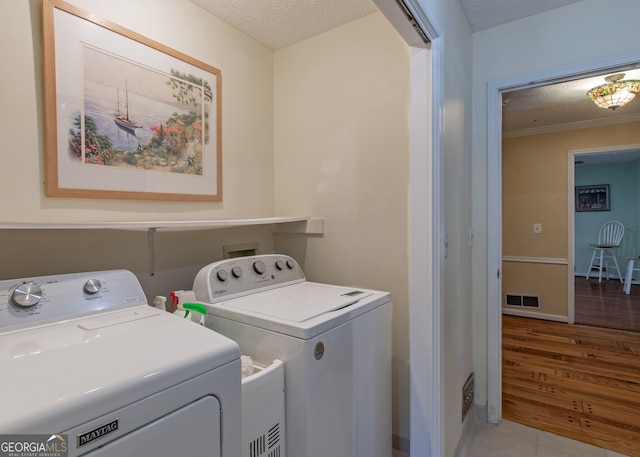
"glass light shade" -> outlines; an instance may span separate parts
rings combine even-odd
[[[640,80],[630,80],[622,81],[620,80],[623,75],[616,75],[606,78],[609,83],[595,87],[587,92],[588,97],[599,107],[612,110],[625,105],[632,101],[640,90]]]
[[[625,105],[631,101],[635,98],[635,94],[625,89],[617,91],[611,94],[600,96],[593,100],[596,105],[602,108],[615,110],[617,108]]]

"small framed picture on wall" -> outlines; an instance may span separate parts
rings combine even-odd
[[[575,191],[575,211],[578,212],[605,211],[610,211],[610,189],[609,184],[602,184],[600,185],[576,186]]]

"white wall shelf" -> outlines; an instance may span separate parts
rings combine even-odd
[[[147,230],[149,254],[149,266],[151,276],[155,274],[156,253],[155,242],[155,236],[158,230],[167,231],[174,231],[203,230],[244,226],[272,225],[273,233],[282,234],[324,235],[324,220],[319,218],[301,217],[263,217],[265,218],[210,220],[180,221],[148,221],[126,222],[86,222],[54,223],[18,222],[0,223],[0,230],[89,230],[104,229],[127,230]]]
[[[231,227],[273,224],[275,233],[290,233],[322,235],[324,227],[323,219],[304,217],[263,217],[265,218],[209,220],[175,221],[147,221],[125,222],[74,222],[52,223],[28,222],[0,222],[0,229],[30,230],[47,229],[67,229],[71,230],[80,229],[88,230],[95,229],[140,230],[188,230],[226,228]],[[279,224],[284,226],[276,228]]]

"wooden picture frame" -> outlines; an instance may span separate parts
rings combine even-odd
[[[606,211],[610,211],[610,192],[609,184],[577,186],[575,188],[575,212],[581,212]]]
[[[48,197],[127,199],[184,201],[222,201],[221,99],[221,73],[218,69],[111,22],[60,0],[43,0],[45,150],[45,192]]]

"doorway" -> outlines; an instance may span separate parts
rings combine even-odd
[[[502,363],[500,350],[502,343],[502,264],[503,260],[502,245],[502,108],[503,100],[502,96],[505,92],[544,86],[614,72],[623,68],[635,67],[640,59],[639,53],[632,53],[628,55],[588,62],[580,65],[563,68],[557,68],[533,75],[525,75],[488,82],[488,199],[487,216],[488,226],[487,279],[488,321],[487,325],[488,345],[487,374],[488,372],[487,413],[489,422],[498,423],[502,417]]]
[[[524,353],[519,342],[514,344],[506,336],[515,333],[511,328],[505,335],[505,341],[503,345],[502,297],[498,296],[495,301],[490,298],[491,294],[501,295],[503,277],[505,279],[503,247],[504,234],[501,230],[495,231],[489,229],[489,236],[494,238],[488,244],[495,249],[489,256],[495,255],[496,264],[490,265],[489,272],[494,265],[499,274],[496,280],[489,279],[489,322],[488,326],[489,346],[489,414],[494,414],[494,419],[498,422],[502,415],[503,382],[502,375],[502,367],[498,365],[502,359],[501,348],[509,347],[510,344],[516,347],[517,354]],[[490,209],[499,210],[492,216],[497,216],[501,229],[504,222],[502,215],[503,192],[504,154],[502,139],[502,126],[494,120],[489,125],[497,128],[489,132],[490,140],[489,154],[490,160],[495,159],[500,166],[490,172],[490,178],[489,205]],[[573,211],[574,203],[574,196],[573,192],[574,184],[573,165],[574,167],[573,156],[569,162],[566,157],[566,144],[563,158],[562,171],[571,169],[571,173],[565,175],[566,184],[560,186],[556,190],[556,197],[563,198],[567,195],[565,200],[569,222],[565,223],[568,228],[559,236],[564,238],[568,244],[566,254],[565,276],[569,289],[573,290],[574,264],[574,250],[573,243],[574,215]],[[587,397],[577,395],[569,401],[570,411],[565,417],[572,425],[574,431],[582,427],[588,428],[596,422],[592,406],[593,401]],[[555,373],[564,373],[571,369],[567,366],[559,366],[559,359],[552,358],[548,363],[549,372],[545,373],[541,370],[535,372],[527,371],[531,375],[538,374],[541,380],[543,376],[549,376]],[[549,75],[542,84],[550,84],[557,81],[557,78],[579,78],[586,74],[592,75],[599,70],[584,67],[583,72],[561,75]],[[507,397],[507,402],[505,408],[506,413],[513,414],[514,399],[522,398],[522,394],[513,392],[513,383],[506,382],[505,390]],[[499,97],[508,91],[499,89],[501,83],[497,83],[495,87],[490,89],[490,109],[495,108],[499,113],[501,109]],[[550,391],[546,377],[540,383],[551,400],[550,404],[553,408],[560,401],[559,397],[554,396],[558,391],[556,386],[552,386]],[[521,367],[525,365],[517,360],[510,365],[505,365],[505,382],[514,379],[518,379],[518,374],[514,375],[510,370],[514,366]],[[558,379],[570,379],[567,385],[562,388],[566,390],[573,388],[579,391],[575,386],[580,384],[577,377],[561,375]],[[526,408],[524,404],[516,404],[515,410],[521,415]],[[602,71],[607,73],[622,69],[624,64],[616,68],[608,67]],[[546,395],[536,392],[534,402],[539,405],[540,399]],[[531,87],[523,82],[519,85],[511,86],[510,90],[515,90],[519,87]],[[565,305],[565,321],[573,320]],[[534,351],[541,351],[540,341],[538,341]],[[505,318],[505,328],[508,324],[512,326],[512,322]],[[550,347],[561,346],[560,342],[556,341]],[[590,129],[587,134],[581,135],[585,138],[593,133]],[[573,340],[582,341],[590,339],[581,337]],[[558,428],[549,429],[562,434]],[[490,225],[495,220],[489,217]],[[518,334],[516,339],[525,338]],[[522,324],[528,327],[530,323],[526,322]],[[542,416],[549,416],[545,410]],[[547,429],[539,422],[540,428]],[[490,163],[489,167],[491,171],[493,163]],[[568,357],[564,354],[556,357]],[[492,284],[497,287],[492,291]],[[491,193],[498,188],[496,194]],[[575,420],[579,420],[579,424],[577,426]],[[565,326],[562,331],[568,331]],[[495,175],[491,180],[491,173]],[[497,97],[491,102],[493,96]],[[499,197],[494,199],[491,195]],[[499,233],[497,237],[492,234]],[[497,371],[492,369],[497,366]],[[585,420],[587,425],[582,424]],[[549,383],[555,382],[551,379]],[[496,398],[491,396],[497,394]],[[544,233],[544,223],[542,231]],[[525,419],[529,418],[528,414]]]
[[[631,286],[628,295],[619,280],[625,280],[628,263],[627,258],[638,256],[638,211],[639,205],[637,189],[640,183],[637,171],[640,166],[640,143],[610,147],[602,147],[569,151],[568,170],[569,214],[574,216],[568,220],[573,223],[568,232],[569,244],[573,249],[574,272],[575,280],[569,284],[574,287],[569,304],[574,323],[619,330],[640,331],[640,289]],[[620,246],[614,250],[621,279],[616,269],[611,267],[603,272],[603,280],[599,280],[596,268],[590,272],[590,280],[586,279],[593,252],[591,244],[596,242],[600,226],[609,221],[620,221],[625,228]],[[606,200],[603,208],[585,208],[581,211],[576,211],[574,189],[590,190],[595,183],[603,183]]]

